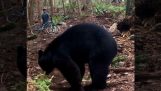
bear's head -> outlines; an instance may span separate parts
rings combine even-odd
[[[45,53],[41,50],[39,50],[38,55],[38,63],[42,70],[45,71],[45,74],[48,75],[53,71],[54,67],[52,57],[52,53],[51,52],[47,52]]]

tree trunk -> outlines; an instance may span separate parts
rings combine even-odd
[[[43,6],[47,6],[47,0],[44,0],[43,5]]]
[[[41,7],[40,0],[37,0],[37,2],[38,8],[37,6],[38,10],[38,20],[40,23],[41,19]]]
[[[82,14],[81,9],[80,2],[81,1],[77,0],[77,2],[79,14],[80,16]]]
[[[75,0],[73,1],[74,0],[69,0],[70,6],[71,7],[73,3],[74,1],[75,3]],[[75,12],[75,10],[76,9],[72,8],[72,11]]]
[[[31,32],[32,35],[33,33],[31,26],[33,23],[33,12],[34,14],[33,9],[34,0],[28,0],[27,3],[27,18],[28,26]]]
[[[65,6],[64,4],[64,0],[62,0],[63,7],[64,15],[65,17],[66,13]]]
[[[53,0],[49,0],[50,6],[50,15],[53,16]]]

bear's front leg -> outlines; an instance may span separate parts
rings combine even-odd
[[[81,73],[79,68],[77,64],[73,61],[71,60],[73,59],[63,59],[65,60],[61,60],[57,61],[57,67],[69,83],[70,83],[71,87],[71,91],[84,91],[84,89],[82,85],[81,84]]]

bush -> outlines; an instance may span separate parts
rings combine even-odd
[[[33,81],[33,82],[36,86],[38,90],[39,91],[50,91],[49,87],[51,84],[51,79],[50,79],[46,76],[47,75],[41,74],[37,76],[36,76]]]
[[[114,66],[114,67],[118,66],[119,62],[122,62],[126,60],[126,57],[121,55],[120,56],[116,56],[113,60],[112,62],[112,66]]]
[[[111,4],[101,3],[95,3],[95,5],[93,6],[95,6],[92,11],[93,11],[94,14],[99,15],[103,15],[107,13],[113,13],[113,14],[117,13],[121,13],[122,11],[124,14],[126,9],[125,6],[116,6]]]
[[[65,17],[64,17],[61,15],[56,15],[52,17],[52,20],[55,25],[59,24],[60,22],[64,21]]]

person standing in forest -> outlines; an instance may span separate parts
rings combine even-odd
[[[41,16],[42,20],[42,30],[46,30],[49,26],[49,22],[50,18],[49,14],[47,10],[47,8],[43,8],[43,12]],[[49,32],[48,29],[47,32]]]

